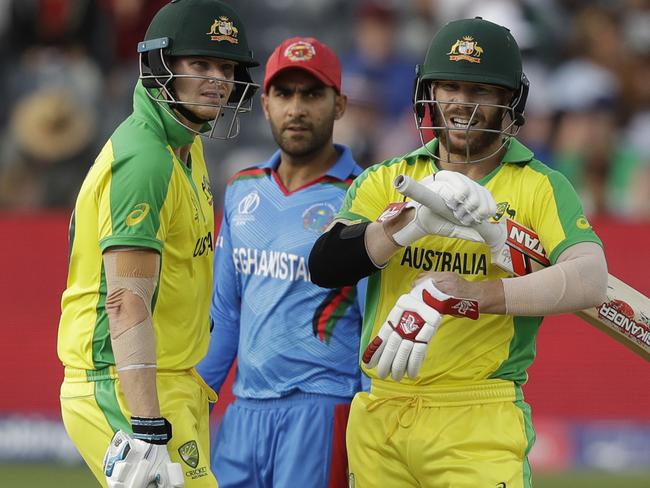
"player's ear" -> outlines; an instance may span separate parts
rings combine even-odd
[[[270,118],[268,106],[268,97],[266,93],[261,94],[261,101],[262,107],[266,120],[270,120]]]
[[[344,114],[347,106],[347,96],[342,94],[340,95],[337,94],[335,100],[335,120],[339,120]]]

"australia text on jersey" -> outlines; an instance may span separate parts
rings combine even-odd
[[[434,271],[438,272],[447,271],[455,272],[459,274],[470,275],[487,275],[487,259],[485,254],[481,253],[459,253],[414,247],[409,246],[405,248],[400,265],[406,265],[412,268],[421,269],[425,271]]]

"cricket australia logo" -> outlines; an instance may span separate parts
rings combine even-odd
[[[233,218],[234,225],[242,225],[247,222],[254,221],[255,217],[252,215],[258,207],[260,202],[260,198],[257,191],[252,191],[241,199],[237,207],[237,214]]]
[[[199,461],[199,454],[198,447],[196,441],[192,440],[182,445],[178,450],[180,456],[185,463],[192,468],[197,468]]]
[[[509,219],[514,219],[516,215],[516,210],[510,207],[509,202],[506,201],[497,203],[497,210],[493,218],[495,221],[499,221],[505,214]]]
[[[219,18],[214,20],[209,32],[207,33],[212,41],[226,41],[237,45],[240,41],[237,39],[238,33],[238,29],[234,26],[232,21],[226,16],[220,16]]]
[[[207,200],[207,203],[211,206],[213,206],[213,196],[209,180],[208,180],[207,176],[204,175],[202,179],[202,190]]]
[[[480,57],[483,53],[483,48],[478,45],[478,44],[472,36],[463,36],[462,38],[457,40],[452,46],[447,55],[449,55],[449,60],[456,61],[465,60],[474,63],[480,63],[481,61]]]

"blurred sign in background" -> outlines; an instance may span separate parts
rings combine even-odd
[[[538,439],[531,456],[534,467],[543,470],[560,470],[579,467],[618,471],[646,469],[650,467],[650,411],[649,364],[575,316],[563,315],[545,319],[539,335],[537,360],[531,368],[529,382],[525,387],[526,400],[532,405]],[[43,212],[26,214],[0,214],[0,227],[6,237],[0,240],[0,268],[3,277],[0,292],[2,299],[2,336],[0,347],[4,373],[0,379],[0,461],[47,461],[78,462],[78,455],[66,436],[60,420],[58,395],[63,369],[56,355],[56,338],[61,293],[65,286],[67,258],[67,237],[69,215],[65,212]],[[650,294],[647,244],[650,240],[650,224],[622,224],[610,218],[594,219],[594,226],[604,242],[611,272],[646,294]],[[227,403],[232,400],[228,382],[212,417],[214,424],[219,421]]]
[[[646,294],[650,294],[650,41],[650,0],[420,0],[369,2],[341,0],[241,0],[233,3],[243,18],[250,43],[262,64],[278,42],[292,35],[313,35],[330,44],[341,56],[344,68],[343,91],[349,95],[349,109],[335,129],[335,141],[350,145],[358,161],[365,166],[411,150],[419,145],[410,105],[414,65],[422,59],[435,29],[451,19],[478,15],[509,27],[523,50],[525,71],[532,82],[525,123],[519,137],[546,164],[563,172],[578,189],[594,227],[605,243],[610,272]],[[65,286],[67,251],[67,223],[78,187],[98,151],[117,124],[128,114],[138,70],[135,48],[153,14],[167,0],[5,0],[0,3],[0,183],[0,352],[3,374],[0,380],[0,461],[35,460],[79,462],[59,420],[58,392],[62,373],[55,348],[60,295]],[[538,355],[525,390],[533,409],[538,438],[530,458],[538,469],[550,471],[581,467],[619,471],[650,469],[650,365],[572,315],[547,318],[539,334]],[[216,203],[220,201],[226,179],[238,170],[267,158],[275,147],[257,100],[253,113],[242,118],[242,134],[235,141],[205,143]],[[229,397],[225,391],[213,416],[216,423]],[[256,82],[263,80],[263,66],[251,72]]]

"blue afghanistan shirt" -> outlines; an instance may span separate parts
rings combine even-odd
[[[292,192],[285,189],[276,172],[281,159],[279,150],[265,163],[236,173],[226,187],[224,211],[215,255],[214,288],[211,315],[214,325],[208,354],[198,366],[198,371],[211,387],[219,391],[235,358],[238,366],[233,392],[236,397],[258,399],[277,398],[296,392],[352,397],[360,388],[361,374],[358,365],[362,298],[365,281],[356,286],[332,290],[318,287],[310,282],[308,256],[315,241],[334,218],[352,181],[362,170],[354,161],[348,147],[336,145],[340,157],[324,176]]]

